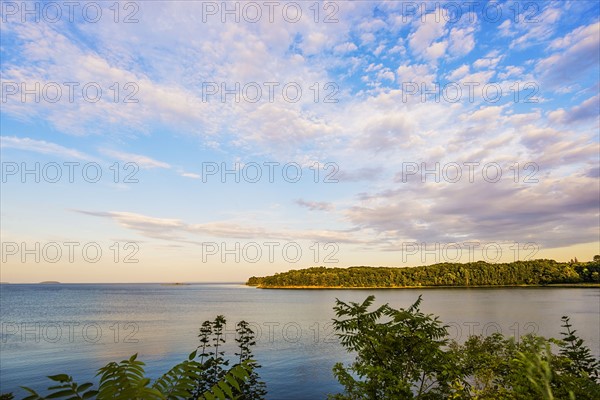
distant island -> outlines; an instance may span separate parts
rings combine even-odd
[[[38,284],[60,284],[60,282],[56,281],[43,281]]]
[[[479,287],[500,286],[542,286],[553,285],[557,286],[600,287],[600,256],[595,256],[592,262],[558,262],[554,260],[543,259],[493,264],[482,261],[467,263],[443,263],[425,266],[393,268],[387,267],[373,267],[361,266],[345,268],[336,268],[316,267],[286,272],[264,277],[252,276],[245,285],[261,288],[286,289],[375,288]]]
[[[165,286],[184,286],[191,285],[188,283],[184,283],[177,282],[173,283],[163,283],[160,285]]]

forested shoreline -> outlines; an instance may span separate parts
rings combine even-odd
[[[587,285],[600,286],[600,256],[595,256],[593,261],[587,262],[572,261],[568,262],[558,262],[554,260],[544,259],[493,264],[482,261],[467,263],[443,263],[425,266],[392,268],[393,267],[374,267],[362,266],[343,268],[316,267],[279,273],[271,276],[249,278],[247,285],[262,288],[400,288],[423,287],[470,287],[503,286]]]

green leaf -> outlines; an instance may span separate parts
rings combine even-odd
[[[222,381],[219,381],[218,384],[219,388],[225,393],[230,397],[228,398],[233,398],[233,393],[231,389],[228,384]]]
[[[54,381],[61,382],[68,382],[72,380],[73,379],[69,376],[65,374],[57,374],[59,375],[54,375],[48,376],[48,378]]]
[[[88,383],[90,382],[86,383],[85,383],[79,386],[77,390],[78,393],[86,391],[88,389],[93,386],[93,383]]]
[[[52,393],[45,398],[50,399],[61,398],[69,396],[76,394],[72,389],[67,389],[69,390],[64,390]]]
[[[231,375],[227,374],[225,377],[225,379],[229,384],[230,386],[235,388],[239,391],[240,391],[240,387],[238,381]]]
[[[207,400],[216,400],[215,396],[210,393],[211,392],[207,392],[203,394],[204,398]]]
[[[248,375],[247,371],[243,368],[240,366],[232,368],[230,372],[237,378],[241,380],[244,380]]]
[[[225,395],[216,385],[214,388],[213,386],[213,391],[216,397],[221,400],[225,400]]]
[[[93,391],[89,391],[83,394],[82,397],[84,399],[88,399],[95,398],[97,396],[98,392],[97,390],[91,390]]]

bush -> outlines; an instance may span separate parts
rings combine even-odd
[[[572,328],[567,317],[563,317],[563,340],[527,335],[519,343],[498,333],[488,337],[472,336],[463,344],[448,340],[446,327],[435,316],[423,314],[419,309],[421,297],[407,309],[394,309],[386,304],[370,312],[374,297],[370,296],[362,303],[345,303],[336,299],[334,327],[342,344],[348,351],[356,353],[355,361],[346,368],[340,362],[334,366],[333,373],[345,389],[344,393],[330,395],[329,399],[342,400],[367,399],[491,399],[600,399],[599,364]],[[560,350],[555,355],[551,349],[553,345]]]
[[[205,321],[200,329],[200,344],[196,350],[189,355],[188,359],[178,364],[152,383],[150,378],[145,376],[144,363],[137,360],[137,354],[118,363],[111,362],[98,370],[99,382],[97,388],[90,382],[79,385],[72,378],[64,373],[47,377],[56,383],[48,388],[49,394],[45,397],[30,388],[23,387],[30,395],[24,400],[57,399],[65,398],[72,399],[109,399],[128,400],[137,399],[142,400],[163,399],[167,400],[186,399],[202,400],[226,399],[255,400],[265,398],[266,386],[260,379],[256,369],[260,367],[252,358],[251,348],[254,344],[254,334],[245,321],[238,322],[236,330],[238,334],[237,341],[240,353],[236,353],[236,364],[227,369],[229,362],[221,348],[224,343],[223,330],[227,320],[222,316],[218,316],[214,321]],[[2,395],[2,400],[13,398],[12,394]]]

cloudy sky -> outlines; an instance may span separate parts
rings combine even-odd
[[[247,277],[318,265],[333,266],[369,265],[404,266],[468,260],[506,261],[535,258],[588,259],[599,252],[599,92],[600,6],[597,1],[467,2],[342,1],[252,2],[154,1],[53,3],[3,2],[1,28],[2,282],[54,281],[75,282],[244,281]]]

